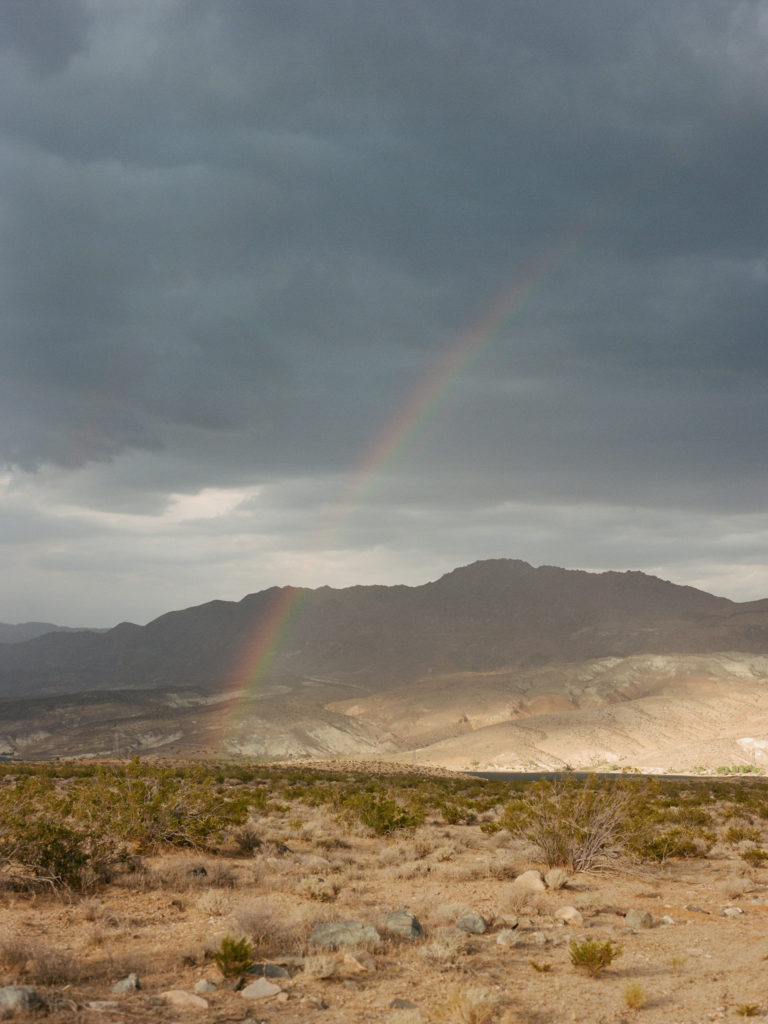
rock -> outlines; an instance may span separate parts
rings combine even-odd
[[[409,1000],[395,996],[388,1005],[389,1008],[394,1009],[416,1009],[417,1005]]]
[[[517,916],[513,915],[502,914],[495,917],[494,920],[495,924],[505,929],[516,929],[519,925],[519,920]]]
[[[668,915],[663,915],[658,921],[660,925],[666,926],[670,926],[676,923],[674,918]]]
[[[423,936],[423,929],[417,917],[405,909],[399,909],[387,915],[384,926],[385,930],[393,934],[409,939],[415,939]]]
[[[290,972],[283,967],[272,963],[255,963],[248,969],[247,973],[261,977],[274,978],[290,978]]]
[[[85,1008],[94,1012],[112,1013],[120,1010],[120,1003],[113,1000],[94,1000],[86,1003]]]
[[[546,887],[540,872],[534,869],[521,873],[512,883],[515,888],[533,892],[540,892],[545,891]]]
[[[315,979],[322,980],[333,977],[337,974],[339,966],[339,960],[337,956],[333,954],[319,954],[321,955],[312,956],[305,958],[304,965],[304,973],[308,976]]]
[[[216,989],[216,985],[207,979],[200,979],[193,985],[193,991],[199,994],[208,993]]]
[[[487,921],[480,915],[476,913],[468,913],[459,918],[455,923],[455,927],[462,931],[472,934],[483,934],[487,931],[488,925]]]
[[[649,912],[636,909],[630,909],[625,916],[625,922],[628,927],[634,929],[645,929],[653,927],[653,918]]]
[[[208,1002],[202,997],[183,990],[169,990],[161,993],[161,999],[167,1004],[182,1009],[204,1009],[208,1008]]]
[[[241,994],[245,999],[254,1000],[258,1000],[272,997],[278,995],[282,990],[280,986],[276,985],[264,978],[260,978],[241,990]]]
[[[38,1008],[42,1005],[42,1001],[33,987],[25,986],[10,985],[0,988],[0,1015],[5,1016]]]
[[[316,924],[309,937],[309,945],[321,948],[336,949],[342,946],[357,946],[380,942],[380,934],[371,926],[364,926],[361,922],[355,920],[320,923]]]
[[[725,907],[721,912],[722,916],[734,917],[743,914],[743,909],[736,907]]]
[[[557,920],[568,926],[581,927],[584,923],[582,914],[574,907],[569,905],[565,905],[557,909],[554,916]]]
[[[345,952],[342,959],[342,965],[353,972],[370,972],[376,969],[374,958],[370,954],[365,951],[357,951],[353,952]]]
[[[527,917],[520,917],[518,920],[518,929],[529,929],[533,927],[533,922],[531,918]]]
[[[697,905],[691,904],[686,905],[684,909],[689,911],[704,914],[710,914],[710,911],[704,909]]]
[[[532,934],[531,938],[533,942],[537,945],[545,945],[549,942],[549,938],[543,931],[537,931]]]
[[[501,946],[513,947],[524,944],[522,940],[517,931],[506,927],[498,932],[496,938],[496,943]]]
[[[139,990],[141,987],[138,977],[135,973],[130,973],[127,977],[118,981],[111,987],[111,991],[118,993]]]

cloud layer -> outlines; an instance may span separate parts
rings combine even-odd
[[[582,568],[643,568],[742,598],[768,595],[765,443],[768,299],[767,91],[768,7],[764,2],[585,0],[566,5],[428,0],[420,4],[225,0],[60,0],[44,19],[24,0],[0,5],[0,291],[4,313],[0,336],[0,529],[7,569],[0,619],[49,618],[102,625],[279,583],[421,582],[464,561],[499,554]]]

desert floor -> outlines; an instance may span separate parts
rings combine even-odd
[[[564,888],[531,891],[514,880],[527,869],[547,870],[534,848],[502,831],[488,835],[481,823],[449,825],[434,818],[413,831],[380,838],[358,825],[343,824],[326,809],[305,810],[290,806],[258,820],[259,848],[211,855],[193,851],[150,856],[93,895],[63,897],[47,893],[0,892],[0,985],[32,984],[47,1003],[47,1009],[22,1013],[19,1018],[51,1022],[280,1022],[387,1021],[397,1024],[446,1020],[457,1024],[645,1021],[649,1024],[686,1024],[750,1016],[768,1021],[768,869],[746,865],[736,844],[718,843],[706,857],[652,865],[621,862],[597,872],[570,875]],[[279,990],[267,998],[250,1001],[216,967],[212,955],[226,934],[250,936],[255,961],[283,966],[288,975],[273,979]],[[317,921],[356,920],[379,929],[381,941],[347,953],[311,949],[308,936]],[[612,940],[622,952],[599,977],[587,977],[570,963],[570,942]],[[401,907],[413,912],[422,924],[425,936],[412,940],[386,934],[385,916]],[[453,927],[470,910],[489,922],[485,934],[469,934]],[[653,927],[629,929],[624,917],[631,908],[651,913]],[[194,992],[207,1006],[171,1005],[166,991]],[[117,994],[111,987],[134,971],[141,988]],[[583,917],[576,925],[561,923],[555,914],[570,905]]]

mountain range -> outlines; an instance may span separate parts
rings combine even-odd
[[[170,756],[369,757],[460,767],[512,769],[610,765],[665,770],[768,762],[768,599],[741,604],[638,572],[589,573],[498,558],[459,568],[420,587],[271,588],[235,602],[217,601],[161,616],[143,627],[125,622],[108,631],[51,631],[23,642],[0,643],[0,755],[28,757],[99,756],[147,753]]]

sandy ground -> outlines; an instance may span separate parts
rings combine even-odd
[[[768,870],[747,867],[734,848],[719,846],[705,859],[574,875],[564,889],[534,893],[522,892],[513,879],[531,866],[546,870],[533,850],[502,832],[489,836],[476,825],[425,824],[413,834],[384,840],[341,826],[324,812],[291,819],[289,814],[260,823],[262,834],[288,847],[266,843],[253,857],[174,855],[146,859],[143,870],[118,880],[95,895],[64,900],[50,895],[0,894],[0,982],[33,983],[49,1002],[47,1022],[259,1021],[285,1023],[387,1021],[398,1024],[443,1020],[466,1024],[523,1021],[538,1024],[644,1021],[648,1024],[688,1024],[749,1016],[768,1021]],[[426,936],[412,941],[385,936],[358,960],[330,953],[303,966],[309,932],[316,921],[354,919],[380,928],[388,912],[403,907],[418,915]],[[252,934],[270,962],[287,964],[290,977],[275,979],[281,993],[249,1003],[218,970],[210,955],[225,933]],[[570,964],[569,942],[587,938],[618,943],[623,952],[599,978],[585,977]],[[214,983],[203,1008],[168,1006],[161,994],[170,989],[189,992],[204,978]],[[486,934],[457,936],[451,927],[466,909],[479,913],[490,923]],[[655,922],[650,929],[628,929],[623,915],[631,908],[649,911]],[[584,919],[577,927],[559,924],[555,912],[565,905],[577,907]],[[116,995],[110,986],[135,970],[141,989]],[[629,1008],[633,990],[641,1008]]]

